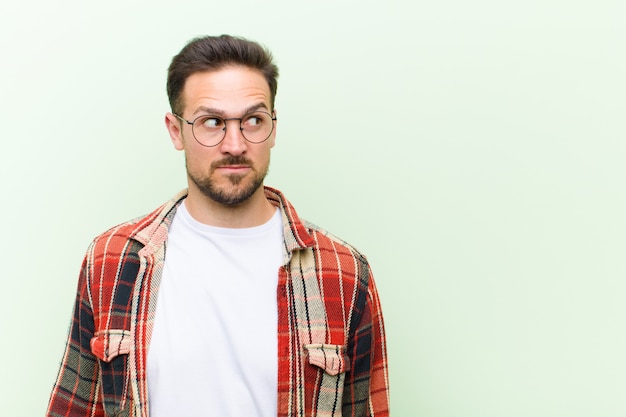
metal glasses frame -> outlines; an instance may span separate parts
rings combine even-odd
[[[219,145],[224,139],[226,135],[227,126],[227,122],[233,120],[239,120],[239,128],[245,140],[251,143],[255,144],[259,144],[265,142],[271,135],[274,129],[277,118],[269,113],[262,111],[256,113],[262,113],[267,114],[270,118],[272,122],[272,127],[268,134],[268,136],[262,140],[257,142],[251,140],[246,137],[244,129],[242,125],[243,120],[249,115],[244,115],[244,117],[238,118],[224,118],[217,116],[210,116],[213,118],[221,120],[224,122],[223,135],[221,139],[216,143],[212,145],[208,145],[203,143],[196,137],[195,132],[194,126],[196,121],[201,118],[208,116],[206,115],[201,115],[190,121],[175,113],[172,114],[192,127],[192,133],[195,139],[201,146],[210,147],[214,147]]]

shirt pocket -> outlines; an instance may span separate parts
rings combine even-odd
[[[129,415],[130,411],[127,409],[127,405],[133,404],[130,398],[129,385],[129,378],[128,357],[132,347],[132,337],[130,331],[124,330],[111,329],[98,331],[90,341],[91,352],[98,358],[100,375],[102,402],[107,416]]]
[[[91,352],[99,359],[107,363],[112,361],[115,357],[129,353],[132,345],[131,331],[111,329],[96,332],[94,337],[90,341]]]
[[[350,370],[350,362],[345,350],[345,346],[341,345],[325,344],[308,344],[303,346],[307,352],[308,360],[310,364],[318,367],[325,371],[328,375],[335,376],[346,372]]]
[[[308,344],[303,346],[307,353],[308,361],[310,370],[316,369],[317,371],[311,374],[305,369],[305,386],[309,387],[314,386],[315,388],[312,398],[313,407],[316,411],[317,415],[322,415],[330,417],[341,417],[342,413],[342,401],[346,374],[350,369],[350,363],[345,346],[341,345],[323,344]]]

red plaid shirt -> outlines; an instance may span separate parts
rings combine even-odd
[[[284,227],[284,264],[280,267],[277,292],[278,306],[278,417],[297,416],[359,416],[388,417],[389,396],[385,336],[380,304],[370,268],[364,256],[347,244],[317,227],[300,220],[291,205],[279,191],[265,187],[266,197],[281,210]],[[154,320],[157,295],[164,262],[168,229],[178,204],[187,196],[185,191],[147,216],[116,226],[95,239],[89,247],[81,269],[75,306],[66,349],[46,415],[55,417],[106,416],[149,416],[146,376],[146,360]]]

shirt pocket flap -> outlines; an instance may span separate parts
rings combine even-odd
[[[309,363],[323,369],[328,375],[335,376],[350,370],[350,364],[349,359],[345,352],[345,348],[343,345],[321,344],[308,344],[304,346],[308,354],[308,359]]]
[[[96,357],[105,362],[109,362],[117,356],[129,353],[132,345],[132,340],[130,331],[113,329],[111,330],[98,331],[90,342],[91,351]]]

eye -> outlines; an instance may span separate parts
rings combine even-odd
[[[264,124],[265,120],[265,119],[262,114],[250,114],[252,115],[248,115],[243,119],[243,123],[244,127],[259,127]]]
[[[206,129],[222,129],[224,126],[224,121],[220,118],[212,116],[204,116],[206,117],[201,117],[196,120],[196,124],[200,127]]]

